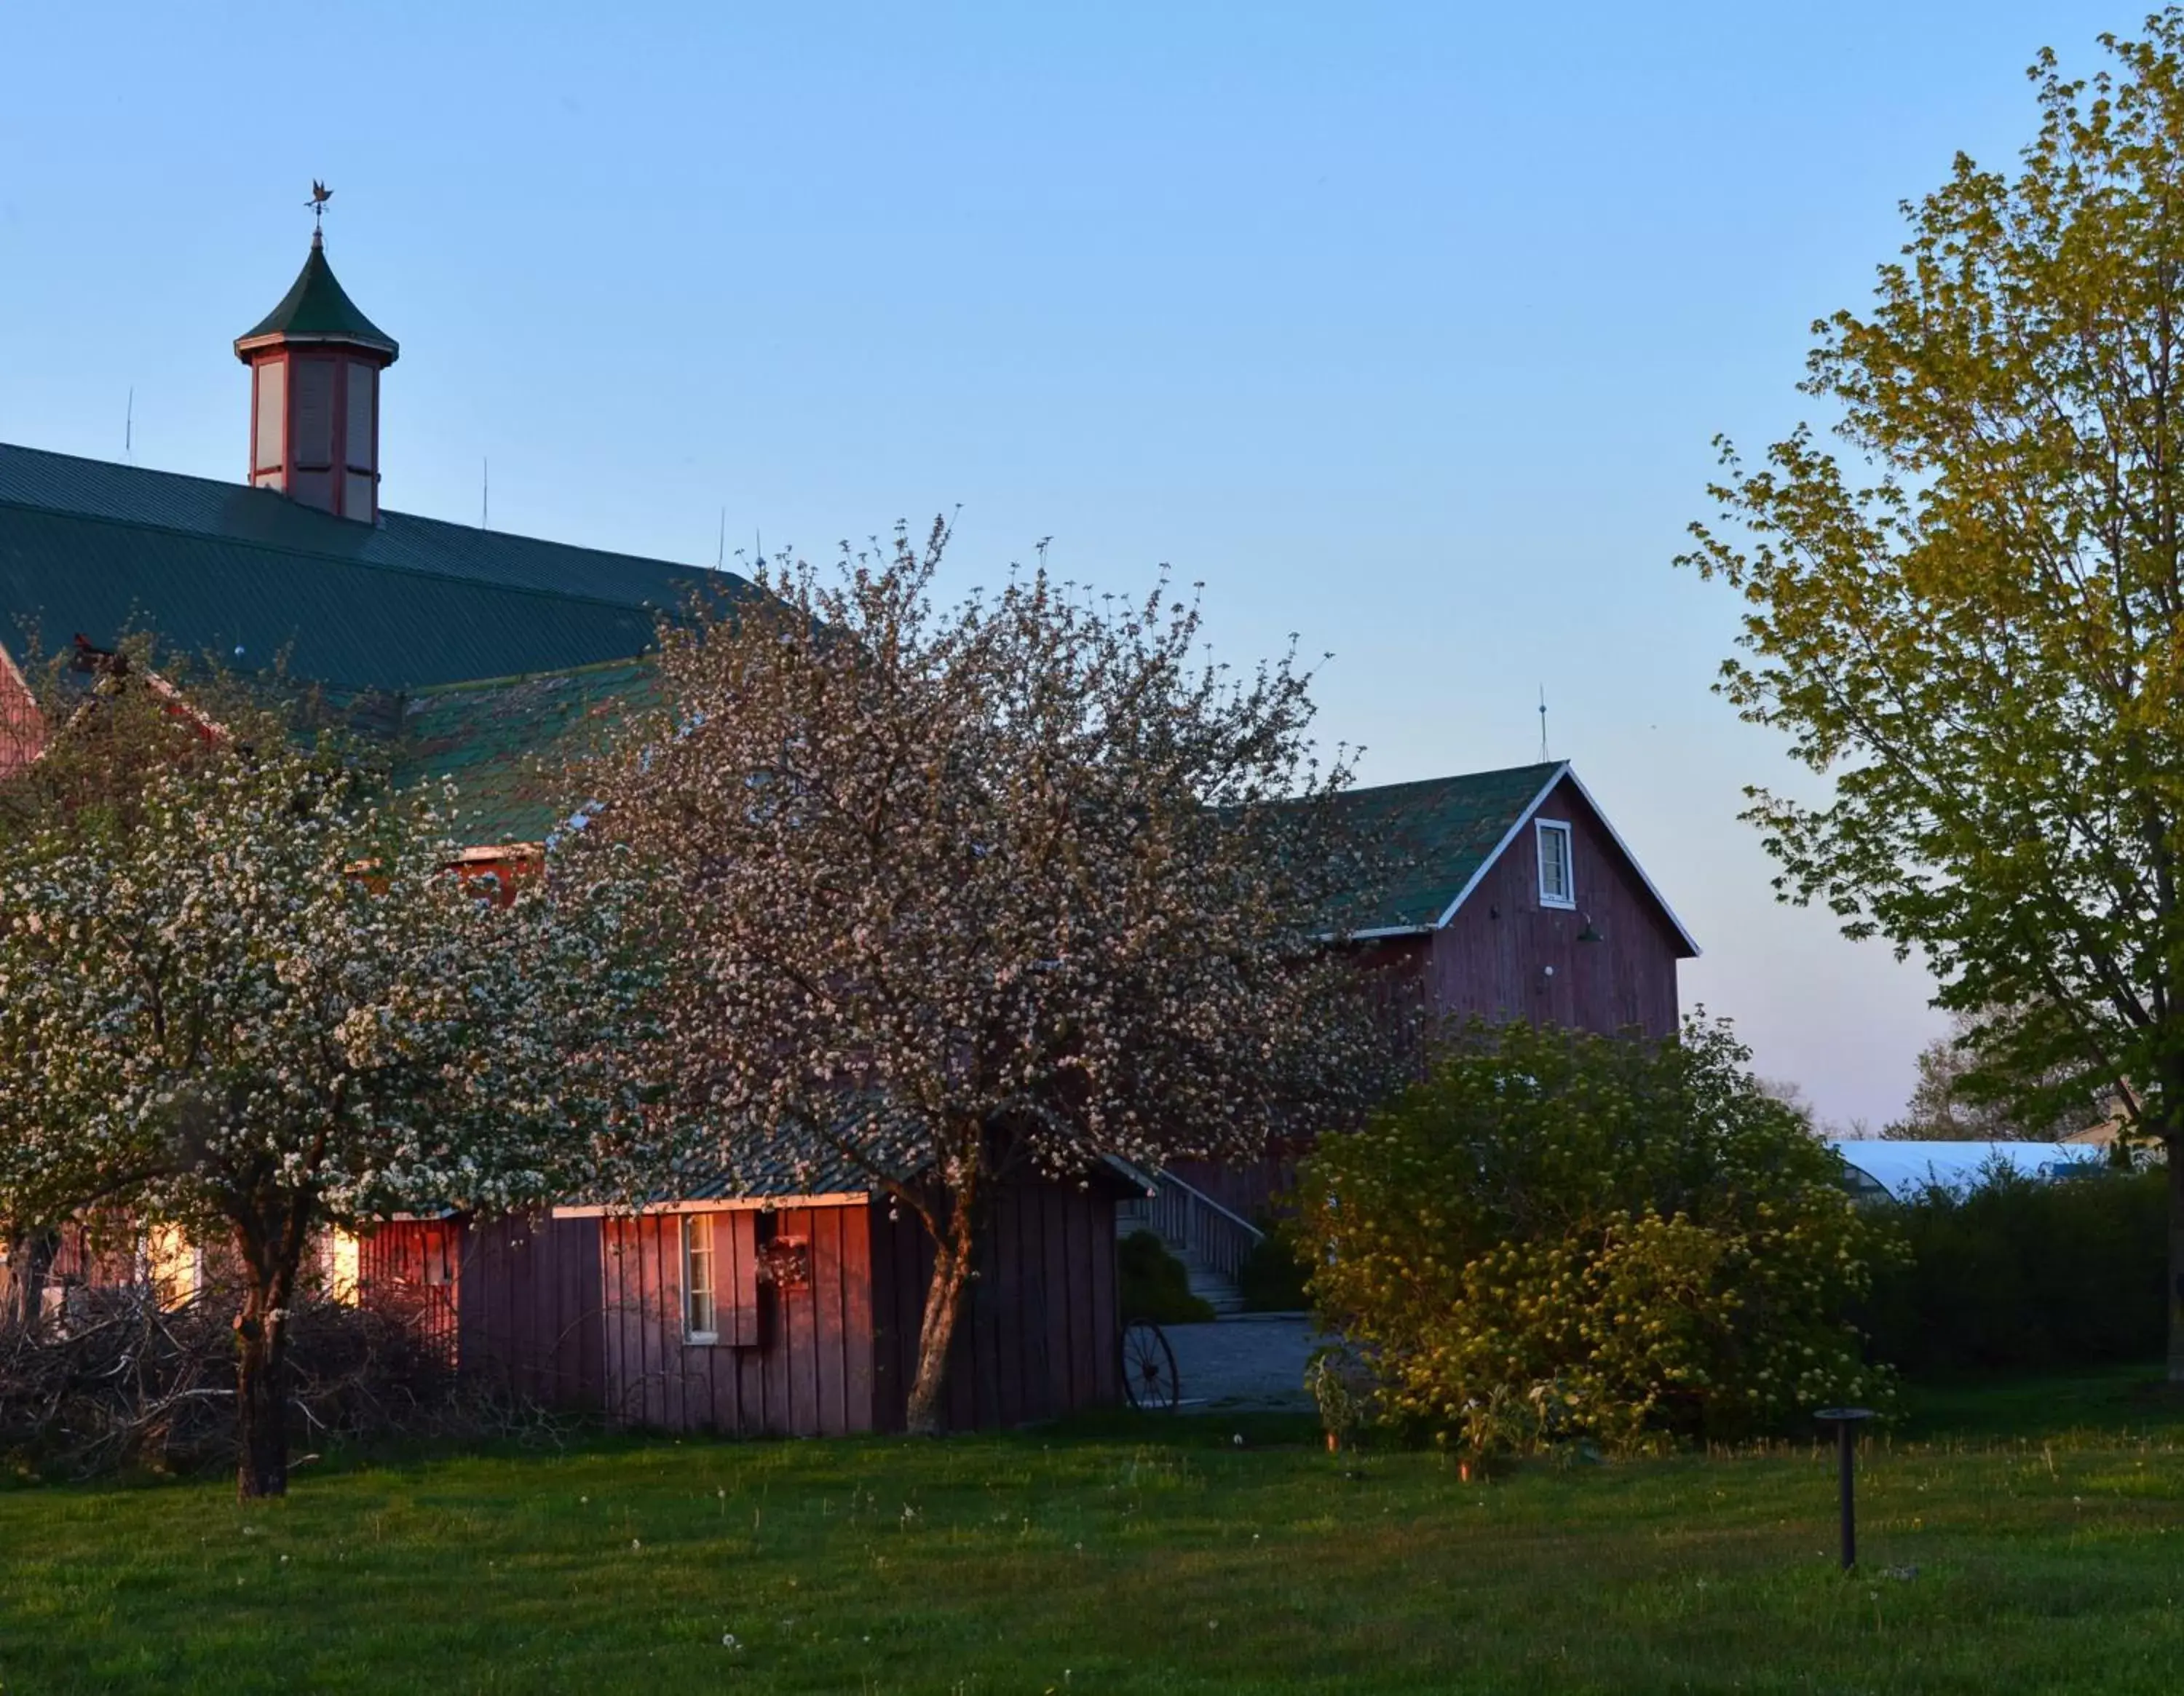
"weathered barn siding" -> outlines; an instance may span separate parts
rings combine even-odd
[[[1602,1033],[1635,1029],[1656,1038],[1674,1035],[1680,1021],[1676,975],[1680,942],[1665,915],[1573,781],[1565,777],[1485,875],[1446,928],[1434,934],[1428,973],[1431,1004],[1442,1015],[1460,1020],[1476,1015],[1497,1023],[1517,1018]],[[1540,904],[1534,821],[1561,820],[1571,825],[1574,911]],[[1601,941],[1581,943],[1575,940],[1589,920]]]
[[[840,1434],[875,1429],[870,1207],[862,1202],[760,1212],[744,1207],[713,1213],[721,1341],[702,1344],[683,1341],[680,1216],[659,1214],[596,1221],[602,1252],[605,1363],[603,1405],[610,1417],[649,1426],[744,1436]],[[784,1288],[759,1278],[756,1257],[762,1241],[800,1238],[809,1246],[810,1278],[801,1287]]]
[[[0,780],[31,764],[43,747],[45,734],[43,720],[23,674],[4,647],[0,647]]]
[[[599,1232],[594,1221],[527,1217],[496,1220],[474,1226],[462,1234],[456,1299],[459,1366],[466,1376],[493,1382],[520,1395],[554,1405],[597,1405],[604,1387],[603,1297]]]
[[[1005,1427],[1120,1400],[1114,1197],[1108,1187],[1040,1183],[1012,1187],[998,1196],[992,1221],[979,1246],[976,1278],[950,1351],[948,1424],[957,1429]],[[913,1217],[890,1220],[884,1207],[872,1209],[880,1420],[883,1429],[900,1429],[916,1367],[919,1332],[933,1261],[931,1241]]]
[[[469,1226],[458,1218],[397,1221],[379,1226],[359,1237],[358,1256],[358,1298],[359,1304],[398,1316],[413,1326],[420,1337],[458,1365],[458,1282],[463,1258],[462,1238]]]

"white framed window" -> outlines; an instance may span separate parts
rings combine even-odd
[[[718,1341],[714,1221],[710,1215],[694,1214],[682,1215],[682,1251],[685,1341],[693,1343],[713,1343]]]
[[[1540,899],[1543,907],[1574,909],[1575,905],[1572,854],[1572,829],[1567,822],[1540,820],[1535,823],[1538,861]]]

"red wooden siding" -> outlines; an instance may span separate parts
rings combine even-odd
[[[857,1204],[758,1213],[744,1208],[713,1213],[721,1341],[700,1345],[683,1341],[680,1217],[610,1218],[595,1223],[602,1253],[605,1357],[603,1404],[610,1417],[656,1427],[747,1436],[833,1434],[874,1429],[870,1209]],[[758,1281],[756,1248],[767,1237],[802,1238],[809,1246],[811,1276],[804,1287],[786,1288]]]
[[[1004,1191],[978,1251],[976,1280],[952,1347],[949,1377],[949,1424],[957,1429],[1004,1427],[1119,1400],[1114,1203],[1105,1187],[1087,1191],[1065,1184],[1039,1183]],[[916,1366],[918,1337],[933,1259],[932,1243],[913,1218],[889,1219],[885,1207],[873,1208],[875,1354],[883,1428],[900,1428]]]
[[[1598,818],[1567,779],[1545,800],[1535,816],[1570,824],[1575,911],[1541,904],[1533,824],[1529,820],[1445,928],[1433,936],[1428,978],[1434,1008],[1457,1020],[1475,1015],[1496,1022],[1519,1018],[1607,1034],[1634,1028],[1656,1038],[1674,1035],[1680,1020],[1675,967],[1680,944],[1672,926]],[[1602,940],[1581,944],[1575,940],[1589,920]]]
[[[361,1237],[359,1247],[359,1302],[403,1318],[458,1365],[457,1283],[462,1259],[461,1237],[468,1226],[456,1219],[398,1221],[379,1226]]]
[[[43,721],[25,680],[4,648],[0,648],[0,779],[31,764],[42,748],[45,735]]]
[[[599,1396],[604,1381],[603,1301],[598,1230],[590,1221],[518,1217],[476,1225],[463,1234],[457,1298],[459,1363],[465,1376],[490,1379],[519,1395],[555,1405],[592,1405]]]

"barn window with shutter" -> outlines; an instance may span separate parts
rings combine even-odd
[[[1574,908],[1571,826],[1565,822],[1541,820],[1536,822],[1540,898],[1542,906],[1567,909]]]
[[[694,1343],[713,1343],[719,1341],[713,1218],[710,1215],[693,1214],[682,1216],[685,1341]]]

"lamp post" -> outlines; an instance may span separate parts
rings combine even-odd
[[[1819,1410],[1814,1417],[1820,1422],[1835,1424],[1837,1435],[1841,1528],[1841,1568],[1846,1574],[1853,1569],[1856,1560],[1854,1506],[1854,1439],[1857,1425],[1875,1416],[1872,1410],[1852,1407],[1835,1407]]]

